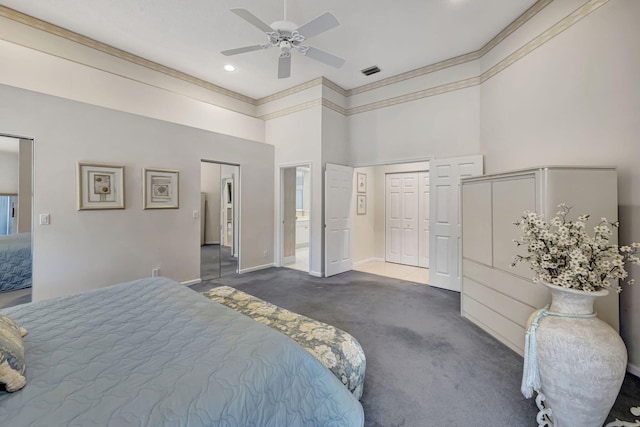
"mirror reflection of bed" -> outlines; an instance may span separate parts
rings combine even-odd
[[[0,298],[4,306],[19,304],[31,301],[32,269],[31,232],[32,223],[31,214],[32,156],[32,141],[28,139],[21,139],[7,136],[0,134]]]
[[[239,174],[239,166],[203,160],[201,164],[201,231],[200,235],[201,257],[201,280],[208,280],[217,279],[237,272],[239,248],[238,241],[238,216],[237,203],[239,192],[238,180]]]

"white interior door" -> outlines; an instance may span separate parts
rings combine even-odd
[[[419,175],[419,226],[419,259],[418,263],[419,267],[428,268],[429,266],[429,221],[430,215],[429,211],[430,201],[429,197],[430,195],[429,172],[420,172]]]
[[[402,263],[407,265],[418,266],[418,253],[419,247],[418,242],[419,210],[419,186],[418,173],[406,173],[402,175],[402,242]]]
[[[327,163],[325,174],[325,276],[330,276],[351,270],[353,266],[352,249],[352,233],[353,221],[352,216],[353,168],[345,166]]]
[[[387,174],[385,177],[386,198],[385,243],[385,257],[387,262],[402,263],[402,174]]]
[[[483,171],[483,160],[481,155],[463,157],[433,160],[430,169],[430,256],[429,260],[430,276],[430,285],[459,292],[461,288],[460,259],[460,238],[461,234],[460,205],[460,178],[481,175]]]

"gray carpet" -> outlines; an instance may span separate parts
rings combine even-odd
[[[361,343],[367,357],[367,369],[362,403],[365,411],[366,426],[475,427],[485,426],[534,427],[537,409],[533,400],[526,400],[520,393],[522,358],[468,321],[460,317],[459,294],[408,282],[353,271],[329,278],[319,279],[302,272],[286,269],[272,268],[256,272],[230,276],[192,286],[194,290],[201,292],[220,285],[229,285],[290,310],[333,325],[350,333]],[[618,418],[629,422],[637,420],[629,411],[629,407],[640,405],[640,380],[628,374],[621,392],[608,421]]]
[[[447,427],[522,427],[535,426],[536,407],[532,400],[525,400],[520,393],[522,358],[469,322],[459,316],[459,294],[408,282],[357,272],[345,273],[331,278],[319,279],[295,270],[272,268],[256,272],[229,276],[191,286],[194,291],[202,292],[214,287],[226,284],[288,309],[334,325],[352,334],[363,346],[367,359],[367,369],[362,403],[365,410],[366,426]],[[628,411],[633,406],[640,406],[640,379],[628,373],[607,422],[617,419],[631,423],[640,420]],[[15,291],[0,295],[0,308],[30,302],[30,295]]]

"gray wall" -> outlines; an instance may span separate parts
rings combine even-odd
[[[34,138],[34,214],[50,213],[51,225],[34,228],[34,300],[41,300],[151,275],[151,268],[160,268],[160,274],[182,282],[199,278],[200,219],[193,218],[193,210],[200,210],[200,159],[207,159],[240,164],[242,189],[241,245],[240,268],[245,269],[272,263],[274,227],[273,207],[274,155],[273,146],[165,122],[11,87],[0,85],[0,132]],[[125,210],[77,211],[76,164],[79,160],[125,165]],[[180,170],[180,210],[142,210],[142,171],[143,167],[171,168]]]

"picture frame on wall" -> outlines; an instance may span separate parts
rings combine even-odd
[[[143,168],[143,209],[179,209],[179,171],[170,169],[148,168]]]
[[[366,193],[367,189],[367,175],[364,173],[357,173],[357,192],[360,193]]]
[[[121,209],[125,209],[124,176],[124,166],[89,162],[77,162],[77,169],[78,210]]]
[[[366,215],[367,205],[366,199],[366,195],[358,195],[357,198],[357,215]]]

